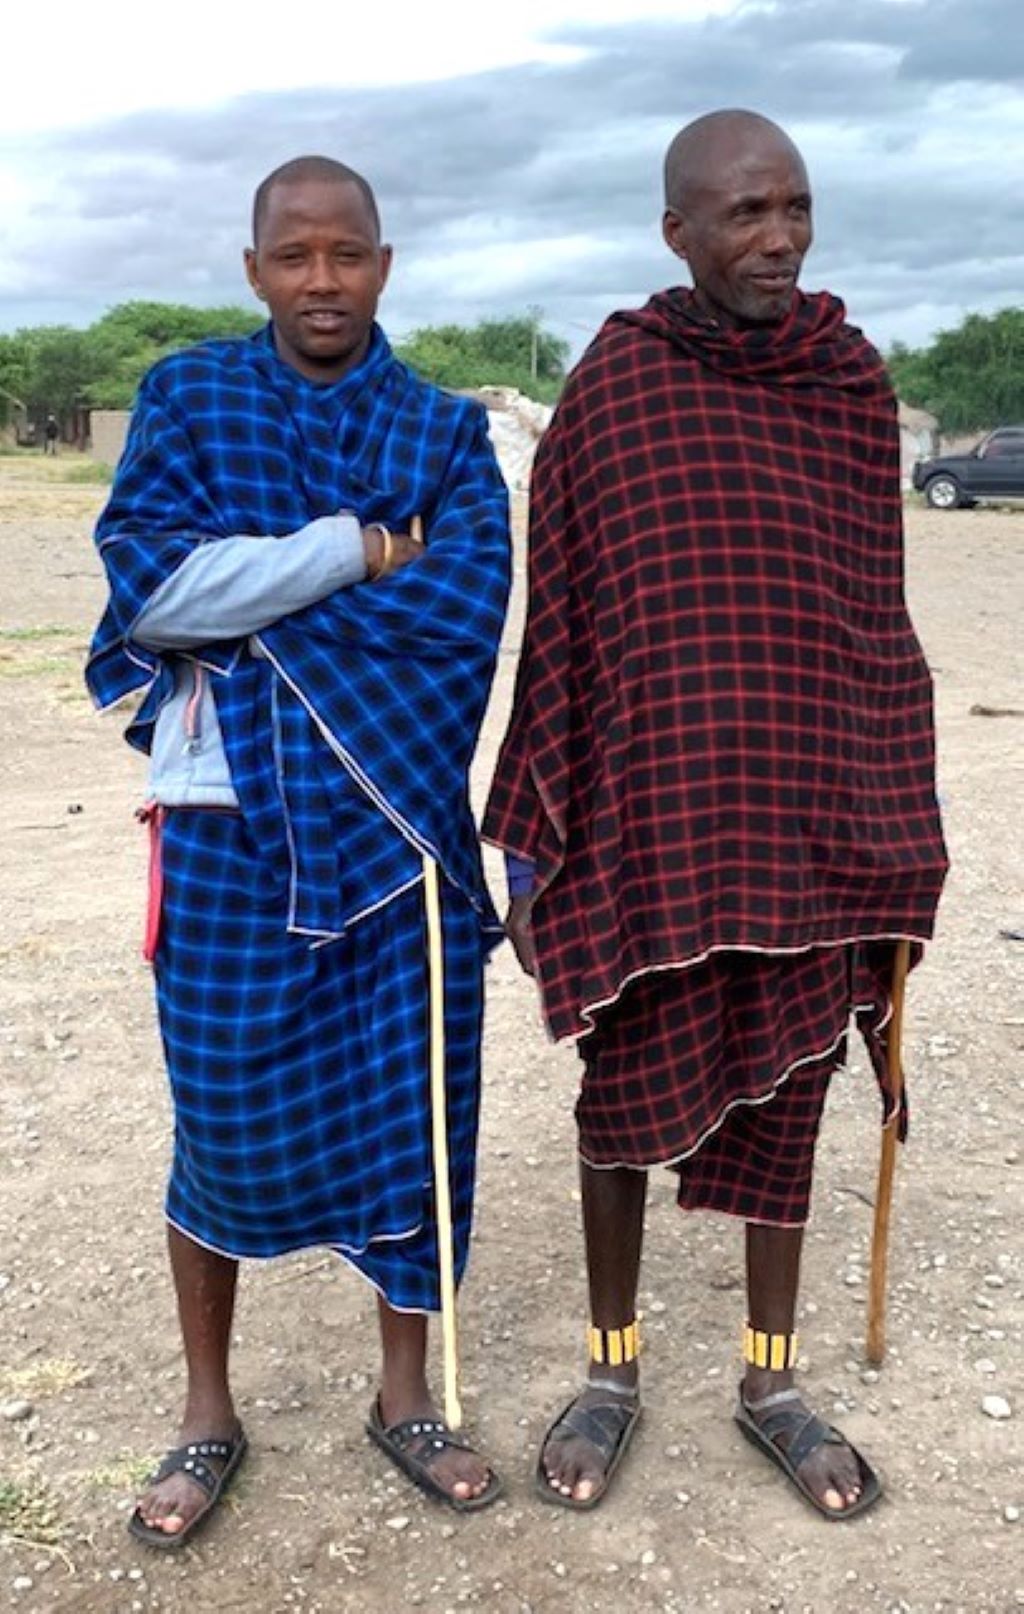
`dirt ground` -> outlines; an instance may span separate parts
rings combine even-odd
[[[320,1251],[246,1271],[237,1320],[235,1382],[253,1451],[224,1515],[182,1556],[149,1555],[124,1533],[134,1485],[171,1434],[183,1383],[160,1219],[170,1122],[146,969],[139,957],[145,847],[131,813],[142,795],[142,764],[120,741],[121,719],[93,715],[81,690],[80,663],[104,591],[88,535],[103,489],[62,483],[69,465],[0,458],[0,732],[4,786],[0,873],[0,1608],[36,1611],[423,1611],[786,1611],[790,1614],[1007,1610],[1024,1606],[1024,1382],[1022,1378],[1022,943],[999,935],[1024,926],[1019,830],[1024,760],[1021,612],[1024,512],[909,512],[910,600],[938,682],[942,786],[954,867],[937,942],[912,984],[907,1043],[914,1123],[897,1182],[888,1361],[877,1377],[864,1364],[865,1279],[878,1144],[876,1097],[862,1061],[836,1079],[822,1141],[801,1311],[808,1389],[880,1466],[889,1494],[879,1510],[848,1526],[826,1526],[741,1440],[730,1419],[743,1307],[740,1229],[675,1211],[668,1173],[653,1174],[644,1277],[646,1419],[612,1496],[599,1512],[574,1516],[540,1503],[530,1488],[537,1438],[582,1371],[585,1310],[572,1125],[576,1056],[547,1044],[528,984],[503,948],[490,973],[477,1241],[461,1309],[466,1418],[507,1479],[506,1499],[485,1514],[460,1519],[411,1493],[363,1437],[377,1352],[372,1296],[353,1274]],[[477,771],[483,790],[510,697],[519,608],[515,609]]]

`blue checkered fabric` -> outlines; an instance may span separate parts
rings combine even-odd
[[[156,960],[160,1017],[175,1105],[176,1139],[168,1217],[192,1238],[234,1256],[268,1256],[319,1243],[338,1248],[399,1309],[437,1306],[437,1258],[431,1185],[427,984],[421,877],[424,853],[440,864],[445,914],[447,1070],[456,1269],[465,1263],[473,1187],[483,955],[502,933],[486,890],[467,791],[467,774],[491,682],[510,578],[506,496],[478,406],[428,386],[397,362],[377,329],[364,362],[334,386],[315,386],[277,359],[270,328],[249,340],[205,344],[162,361],[144,379],[110,500],[96,530],[111,592],[86,671],[93,698],[103,707],[140,688],[146,694],[127,737],[144,750],[172,678],[171,665],[134,642],[131,629],[149,598],[197,546],[236,534],[280,536],[342,508],[402,531],[423,517],[428,552],[392,578],[349,588],[275,623],[252,641],[204,646],[240,814],[173,809],[165,829],[163,931]]]
[[[102,707],[141,687],[148,692],[127,736],[145,750],[171,674],[161,659],[132,641],[132,627],[150,596],[198,544],[240,533],[277,536],[342,508],[406,531],[417,513],[425,520],[426,557],[382,583],[357,585],[276,622],[253,642],[205,646],[232,779],[263,860],[289,865],[291,928],[316,939],[340,935],[357,916],[405,883],[426,851],[472,904],[493,939],[500,934],[483,882],[478,842],[468,808],[466,777],[489,691],[509,586],[507,499],[479,406],[425,384],[397,361],[377,328],[363,363],[334,386],[316,386],[276,358],[270,326],[254,338],[201,345],[159,362],[143,383],[112,495],[96,530],[111,597],[93,644],[86,681]],[[338,813],[348,818],[347,839],[339,834]],[[349,782],[340,808],[337,779]]]
[[[175,1108],[175,1148],[167,1199],[168,1219],[193,1239],[233,1257],[269,1257],[316,1244],[336,1248],[398,1309],[436,1310],[439,1304],[429,1115],[428,978],[422,882],[365,919],[340,940],[312,949],[286,930],[287,885],[268,879],[239,813],[169,809],[162,834],[164,889],[161,935],[155,962],[160,1020]],[[456,1272],[462,1274],[469,1241],[478,1104],[483,948],[478,918],[461,894],[448,885],[442,895],[445,979],[446,1069]]]

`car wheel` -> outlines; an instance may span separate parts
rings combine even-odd
[[[925,489],[925,496],[928,504],[934,508],[944,510],[956,509],[962,502],[961,490],[954,477],[947,475],[938,475],[929,480]]]

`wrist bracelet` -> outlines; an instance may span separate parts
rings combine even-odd
[[[367,529],[376,529],[382,534],[383,542],[383,552],[380,564],[373,573],[368,575],[371,582],[376,582],[390,573],[394,552],[394,539],[391,530],[384,522],[374,521],[367,524]]]

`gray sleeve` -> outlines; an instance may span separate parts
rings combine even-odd
[[[236,536],[202,545],[149,598],[133,625],[129,637],[153,650],[185,650],[252,635],[280,618],[313,604],[339,588],[364,580],[366,568],[361,528],[354,515],[322,517],[283,538]]]

